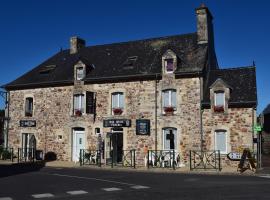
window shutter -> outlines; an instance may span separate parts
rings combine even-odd
[[[93,114],[95,114],[96,108],[96,103],[95,94],[96,93],[87,91],[86,94],[86,113]]]

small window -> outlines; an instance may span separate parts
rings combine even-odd
[[[165,62],[165,69],[167,73],[172,73],[174,70],[174,59],[172,58],[170,59],[166,59]]]
[[[33,115],[33,98],[31,97],[27,97],[25,103],[25,116],[28,117],[32,117]]]
[[[173,128],[166,128],[164,129],[163,130],[163,150],[174,150],[178,148],[176,148],[177,146],[177,129]]]
[[[217,112],[224,112],[225,102],[225,95],[224,91],[218,91],[214,93],[214,111]]]
[[[164,90],[162,93],[162,102],[163,112],[172,112],[176,111],[176,90],[172,89],[168,89],[170,90]]]
[[[74,115],[79,116],[81,116],[84,112],[84,103],[85,105],[84,95],[82,94],[78,94],[74,95]]]
[[[85,76],[85,71],[83,67],[77,67],[76,70],[76,79],[78,80],[82,80]]]
[[[121,115],[124,109],[124,94],[121,92],[114,92],[116,93],[112,93],[112,113],[115,115]]]
[[[62,140],[63,136],[62,135],[58,135],[58,140]]]
[[[227,132],[224,130],[219,130],[215,131],[215,150],[220,150],[221,155],[222,154],[226,154],[227,152]]]

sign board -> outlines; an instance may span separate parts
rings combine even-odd
[[[261,126],[257,125],[255,126],[254,127],[254,131],[258,132],[262,131],[262,130]]]
[[[148,119],[140,119],[136,120],[136,135],[150,135],[150,120]]]
[[[240,161],[238,165],[238,169],[241,173],[248,169],[250,169],[254,171],[256,168],[255,163],[255,159],[253,158],[249,149],[244,149],[243,153],[241,157]],[[248,163],[248,167],[245,167],[245,163],[247,159]]]
[[[110,119],[106,120],[103,120],[103,126],[106,127],[130,127],[131,125],[131,120],[127,119]]]
[[[36,127],[36,121],[34,120],[20,120],[20,127]]]
[[[240,161],[241,159],[241,155],[242,157],[241,153],[237,152],[229,152],[231,153],[227,154],[227,158],[233,161]]]

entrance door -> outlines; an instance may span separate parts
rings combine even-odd
[[[29,133],[23,133],[22,136],[22,157],[27,159],[31,157],[33,157],[33,152],[36,148],[36,140],[34,135]]]
[[[117,163],[122,162],[123,148],[123,132],[113,132],[111,136],[111,143],[113,151],[113,155],[114,161],[115,162]]]
[[[73,149],[72,160],[76,162],[78,162],[80,157],[80,149],[84,149],[85,147],[85,132],[81,130],[76,130],[76,128],[73,132]]]

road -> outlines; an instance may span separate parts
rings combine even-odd
[[[234,199],[249,200],[270,199],[270,177],[245,176],[211,175],[186,174],[174,173],[157,173],[147,172],[125,171],[97,169],[73,168],[56,168],[42,167],[34,170],[30,169],[26,170],[14,170],[6,167],[0,166],[0,200],[30,200],[34,199],[81,200],[88,200],[92,199],[99,200],[136,200],[140,199],[145,200],[180,200],[192,199],[207,200],[221,200]]]

